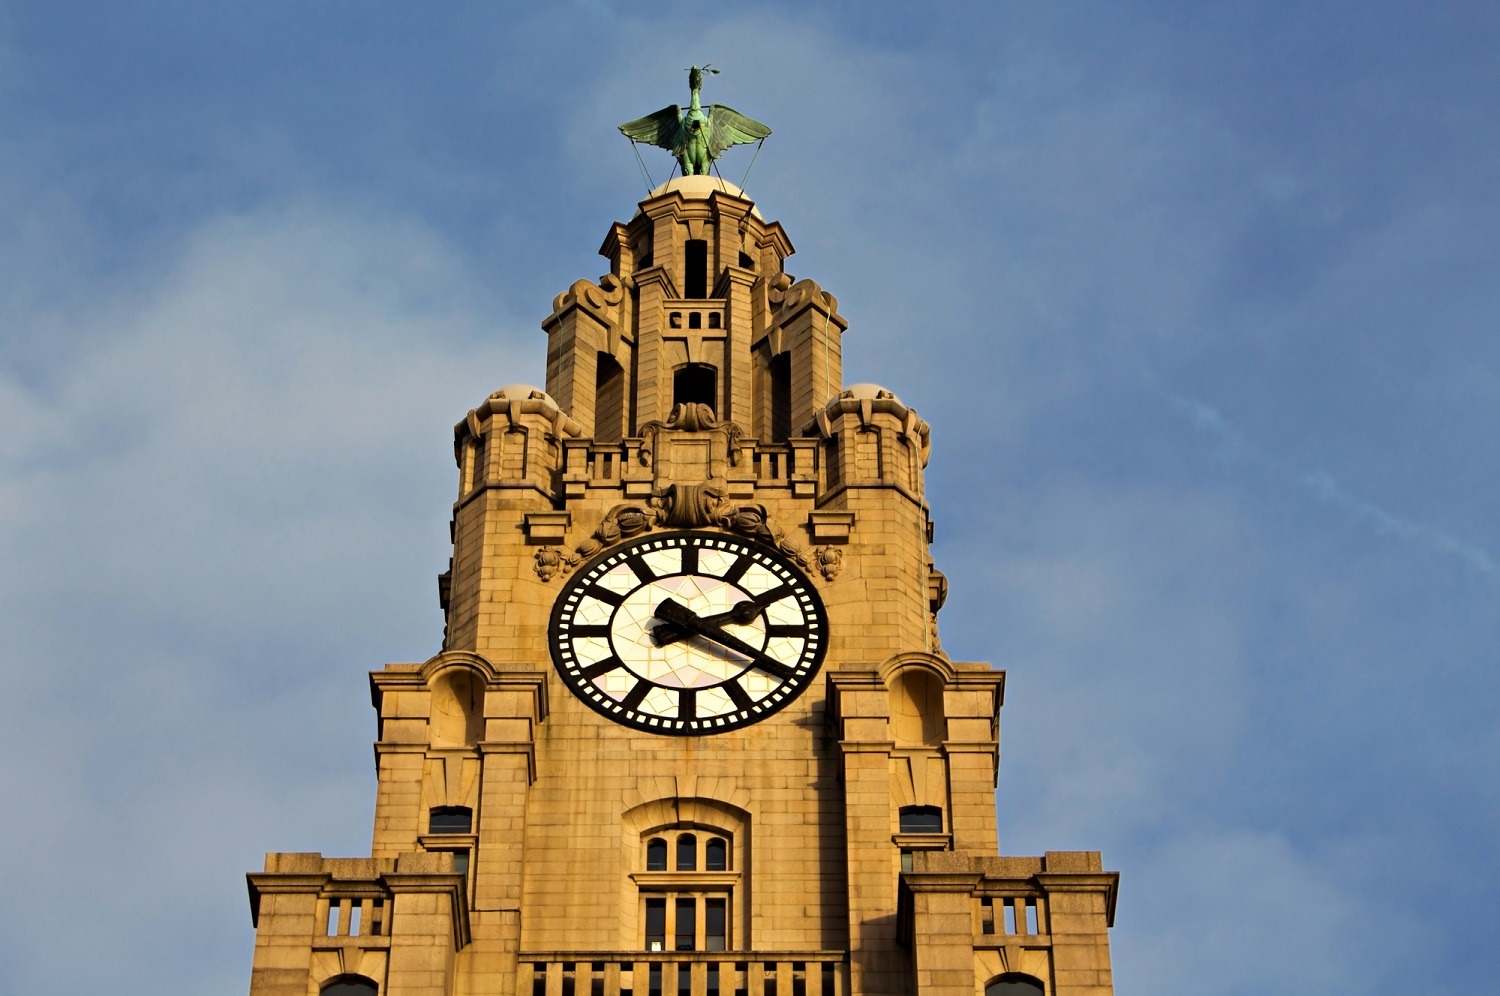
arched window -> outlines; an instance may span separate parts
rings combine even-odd
[[[445,806],[431,809],[429,815],[429,834],[468,834],[472,832],[472,811],[467,807]]]
[[[943,833],[943,816],[940,808],[931,806],[910,806],[901,808],[899,812],[899,825],[901,833]]]
[[[320,989],[320,996],[376,996],[379,990],[377,985],[374,981],[362,976],[350,975],[341,975],[325,983]]]
[[[1034,977],[1018,973],[1007,973],[989,983],[985,991],[985,996],[1042,996],[1045,990],[1043,984]]]
[[[735,922],[745,916],[745,898],[731,852],[735,843],[732,831],[706,824],[684,822],[677,825],[657,825],[643,832],[644,868],[633,876],[639,889],[640,914],[645,948],[650,951],[732,951]]]
[[[725,839],[714,837],[707,842],[705,854],[705,871],[723,871],[728,869],[728,848]]]

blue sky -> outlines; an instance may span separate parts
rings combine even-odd
[[[645,190],[617,124],[684,97],[683,66],[713,62],[708,94],[774,127],[745,186],[799,247],[789,269],[824,284],[849,319],[846,379],[888,385],[932,423],[936,559],[953,583],[941,623],[948,652],[1009,670],[999,802],[1003,851],[1097,848],[1123,876],[1114,948],[1118,992],[1226,996],[1284,988],[1328,994],[1485,992],[1496,976],[1500,612],[1500,384],[1498,8],[1487,4],[635,4],[139,3],[0,3],[0,671],[0,992],[244,992],[252,939],[242,877],[268,849],[367,854],[373,793],[365,671],[433,653],[441,632],[434,578],[446,565],[452,424],[495,387],[540,380],[551,296],[605,267],[594,249]],[[750,159],[738,149],[721,166],[738,183]]]

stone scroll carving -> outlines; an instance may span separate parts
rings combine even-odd
[[[586,279],[578,279],[564,292],[555,297],[552,304],[554,317],[573,306],[579,306],[603,318],[612,318],[615,311],[624,299],[625,283],[612,272],[602,276],[597,284]]]
[[[738,465],[740,456],[739,451],[744,434],[743,429],[732,421],[718,419],[712,407],[706,404],[692,402],[675,404],[667,420],[650,420],[640,428],[644,444],[640,447],[639,458],[643,465],[649,465],[657,436],[662,430],[689,431],[705,431],[723,428],[728,434],[728,458],[731,465]]]
[[[816,304],[831,315],[838,315],[838,299],[811,279],[794,280],[787,273],[780,273],[773,278],[767,288],[767,298],[774,314],[773,323],[779,324],[808,304]]]

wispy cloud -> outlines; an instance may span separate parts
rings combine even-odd
[[[1257,467],[1274,477],[1296,487],[1322,502],[1331,504],[1376,533],[1425,546],[1434,552],[1458,558],[1474,569],[1492,575],[1497,569],[1496,557],[1480,546],[1456,537],[1436,526],[1397,515],[1343,487],[1327,470],[1319,468],[1298,468],[1254,445],[1217,409],[1202,401],[1163,391],[1163,396],[1195,429],[1215,442],[1217,458],[1226,463],[1240,463]]]

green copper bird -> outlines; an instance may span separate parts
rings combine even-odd
[[[679,162],[683,175],[707,175],[713,162],[731,146],[753,142],[771,135],[771,128],[721,104],[713,104],[705,111],[699,103],[704,71],[715,74],[720,71],[705,65],[690,67],[691,104],[686,113],[677,105],[668,106],[650,115],[620,125],[618,129],[630,139],[670,150]]]

